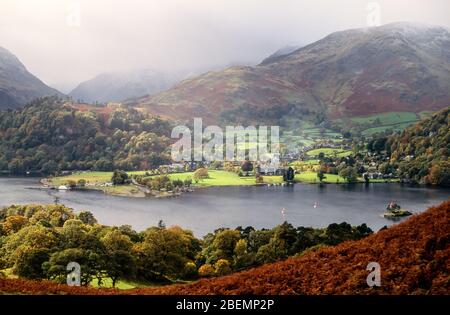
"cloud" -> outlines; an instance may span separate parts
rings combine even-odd
[[[334,31],[365,26],[367,13],[366,6],[369,1],[355,0],[320,0],[310,1],[288,0],[72,0],[1,0],[0,37],[2,41],[0,45],[15,53],[30,71],[49,84],[67,89],[102,72],[147,67],[168,71],[205,69],[234,63],[255,64],[274,51],[286,45],[310,43]],[[394,1],[384,0],[379,2],[381,9],[381,22],[410,21],[449,26],[448,14],[450,7],[448,0],[410,1],[402,0]],[[76,17],[78,8],[80,13],[78,26]]]

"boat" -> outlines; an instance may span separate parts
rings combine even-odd
[[[58,190],[63,190],[61,191],[69,190],[67,186],[63,185],[62,185],[58,187]]]

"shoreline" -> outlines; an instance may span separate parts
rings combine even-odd
[[[292,187],[296,184],[311,185],[317,185],[321,186],[328,185],[345,185],[378,184],[403,184],[410,185],[407,183],[403,183],[398,180],[391,180],[381,181],[379,180],[367,183],[364,181],[360,181],[353,183],[342,182],[334,183],[327,182],[297,181],[289,183],[259,183],[240,185],[203,185],[191,186],[190,190],[177,192],[152,191],[148,193],[143,192],[140,187],[133,184],[128,185],[110,186],[103,187],[95,186],[90,186],[83,188],[73,188],[68,190],[79,191],[89,191],[102,192],[104,195],[131,198],[166,199],[179,197],[186,193],[191,193],[198,189],[202,190],[205,189],[214,189],[226,187]],[[59,190],[48,178],[42,178],[38,181],[44,186],[39,189]],[[417,186],[418,188],[427,186]]]

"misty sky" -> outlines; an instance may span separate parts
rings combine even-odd
[[[152,68],[167,71],[208,69],[233,64],[256,64],[276,50],[287,45],[308,44],[334,31],[367,26],[367,3],[377,2],[381,9],[380,14],[381,24],[399,21],[419,22],[450,27],[450,0],[389,0],[375,1],[353,0],[311,0],[307,1],[293,0],[75,0],[0,0],[0,45],[15,54],[31,72],[48,84],[67,92],[79,83],[102,72],[142,68]],[[80,15],[76,15],[79,7]]]

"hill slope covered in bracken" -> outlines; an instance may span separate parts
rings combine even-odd
[[[415,215],[406,221],[358,241],[346,242],[337,246],[321,248],[286,260],[223,277],[200,280],[191,284],[117,291],[108,289],[76,288],[59,285],[47,281],[39,282],[22,280],[0,279],[0,292],[7,293],[52,294],[198,294],[373,294],[450,294],[450,200],[438,206],[432,207],[422,214]],[[378,262],[381,267],[381,287],[369,288],[365,279],[369,273],[366,269],[368,262]]]
[[[446,28],[408,23],[394,23],[378,27],[348,30],[334,33],[316,42],[274,59],[270,59],[255,67],[233,67],[222,71],[212,72],[184,81],[168,90],[139,100],[133,105],[148,107],[153,113],[187,121],[198,115],[211,122],[222,121],[274,121],[287,116],[301,118],[315,116],[318,120],[323,114],[331,118],[359,116],[392,111],[411,112],[417,113],[426,110],[438,110],[448,105],[450,86],[450,33]]]

